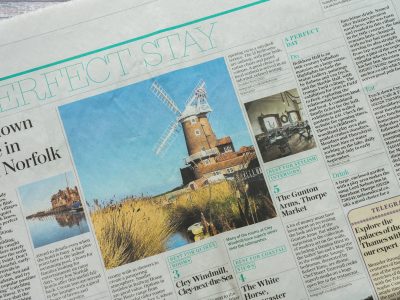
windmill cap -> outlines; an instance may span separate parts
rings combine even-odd
[[[202,114],[206,114],[213,111],[212,110],[211,107],[208,104],[197,106],[187,106],[180,116],[178,120],[182,121],[187,118],[192,116],[196,116]]]

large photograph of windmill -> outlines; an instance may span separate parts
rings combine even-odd
[[[201,240],[224,232],[270,219],[276,215],[258,160],[223,58],[173,72],[100,95],[61,106],[59,112],[69,144],[98,241],[106,267],[112,268]]]

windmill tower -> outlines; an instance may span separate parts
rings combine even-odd
[[[173,143],[174,139],[182,126],[187,148],[188,156],[185,160],[186,164],[191,166],[195,172],[196,179],[202,175],[196,174],[196,170],[200,164],[209,164],[215,162],[214,157],[220,153],[216,147],[217,143],[217,138],[210,124],[207,116],[212,110],[207,100],[207,93],[205,83],[202,79],[194,89],[186,101],[183,111],[180,110],[176,103],[156,81],[152,83],[151,90],[161,102],[165,104],[175,115],[175,119],[163,134],[155,148],[155,154],[160,155],[166,151]]]

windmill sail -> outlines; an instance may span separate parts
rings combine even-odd
[[[155,80],[151,86],[151,90],[156,96],[159,99],[174,113],[178,115],[182,114],[181,113],[181,112],[176,104],[170,97],[164,89],[163,89]]]
[[[203,80],[200,80],[188,98],[185,105],[183,112],[181,112],[176,104],[162,87],[155,81],[152,84],[150,89],[155,95],[159,99],[177,116],[176,120],[172,123],[169,126],[162,136],[159,140],[153,151],[158,155],[164,153],[172,144],[177,132],[180,128],[180,123],[184,122],[185,119],[191,116],[194,116],[199,114],[211,112],[212,110],[207,101],[207,95],[205,83]]]
[[[168,128],[164,133],[160,139],[157,145],[154,150],[157,156],[158,155],[165,153],[165,149],[166,151],[172,144],[176,136],[176,135],[180,128],[179,126],[179,122],[178,121],[174,121],[174,122],[170,124]]]
[[[199,92],[203,91],[205,92],[205,84],[204,80],[200,80],[199,82],[194,89],[186,101],[185,105],[191,105],[195,99],[196,100],[199,96]],[[204,92],[204,97],[206,97],[206,92],[205,94]]]
[[[207,113],[212,111],[212,110],[207,101],[207,96],[206,85],[204,81],[205,80],[200,80],[186,101],[185,108],[183,112],[181,114],[181,119],[191,116],[200,114],[201,113]]]

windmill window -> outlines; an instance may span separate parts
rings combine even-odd
[[[199,129],[196,129],[194,132],[196,136],[200,136],[201,133]]]
[[[232,147],[229,145],[225,146],[224,147],[224,152],[232,152]]]
[[[195,117],[194,117],[190,118],[191,125],[192,124],[196,124],[197,122],[197,118]]]

